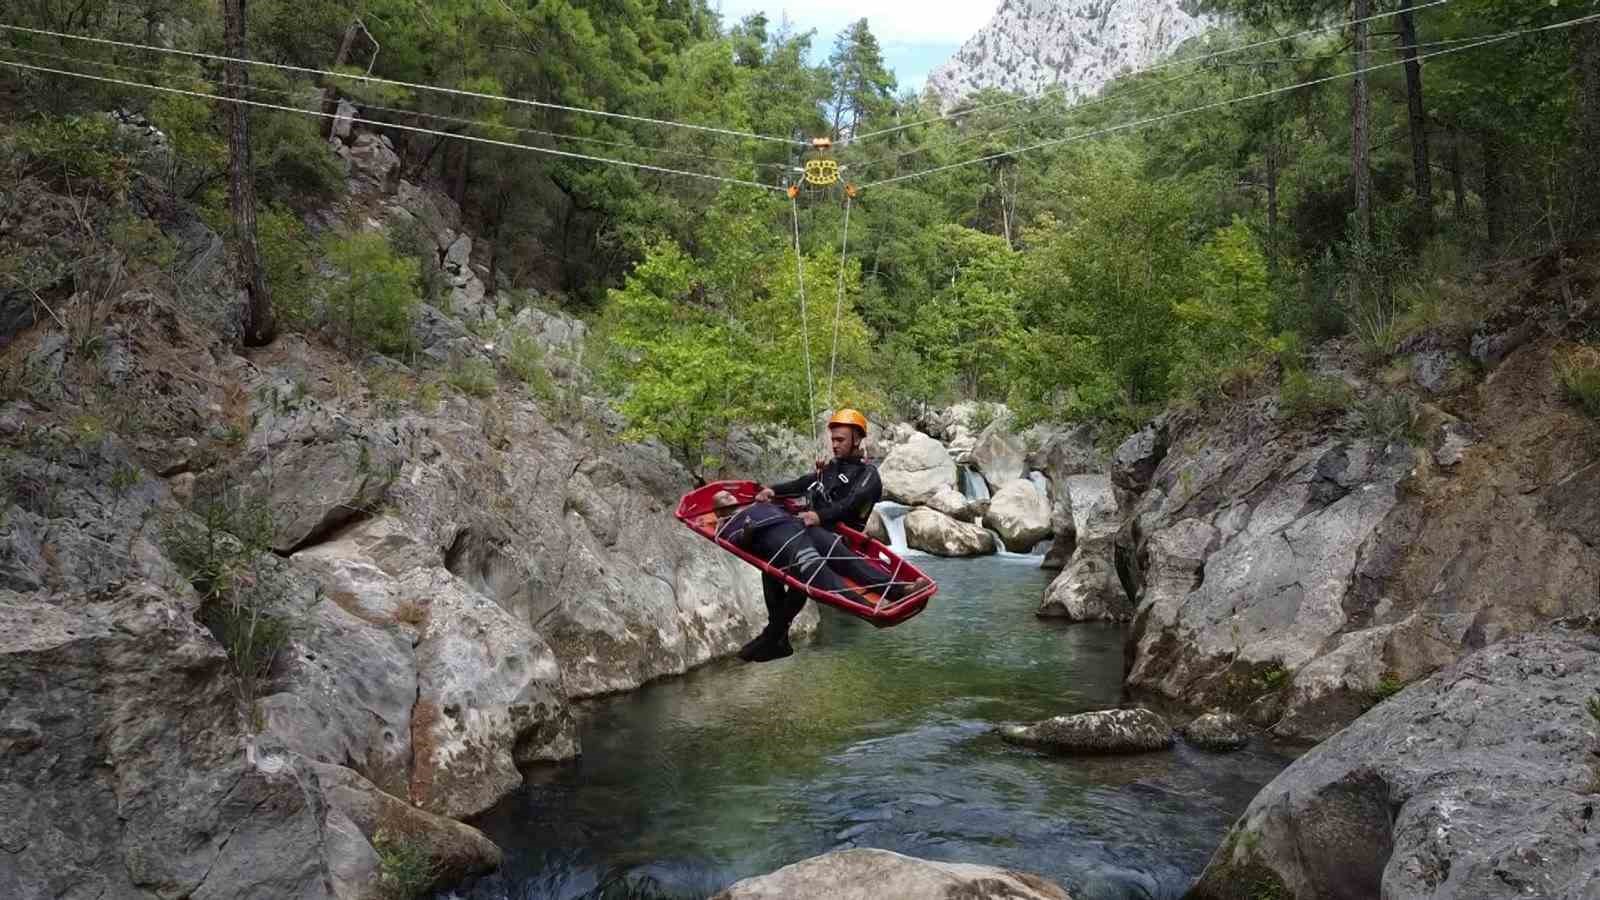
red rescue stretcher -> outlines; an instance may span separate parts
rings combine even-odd
[[[875,602],[866,604],[841,594],[810,586],[790,573],[717,536],[717,524],[713,508],[713,495],[722,489],[731,492],[741,504],[752,502],[762,486],[754,482],[724,481],[710,483],[683,496],[676,510],[676,517],[699,534],[766,573],[778,577],[815,600],[867,621],[877,627],[889,627],[905,621],[921,612],[938,589],[929,578],[929,585],[890,604],[883,602],[882,590],[891,583],[909,584],[926,575],[881,543],[847,526],[837,525],[833,530],[843,538],[843,544],[884,574],[882,584],[865,586],[846,581]],[[791,511],[798,512],[801,506],[792,499],[774,499]]]

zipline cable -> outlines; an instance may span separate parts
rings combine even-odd
[[[1193,78],[1192,74],[1186,73],[1135,86],[1108,96],[1102,96],[1076,104],[1059,112],[1044,114],[1047,119],[1066,120],[1083,110],[1096,106],[1135,98],[1157,88]],[[1465,44],[1502,36],[1514,36],[1520,32],[1508,31],[1490,35],[1440,40],[1388,47],[1371,52],[1391,53]],[[953,149],[1026,128],[1038,125],[1038,121],[1024,121],[1013,124],[997,126],[956,140],[945,149]],[[1328,62],[1343,58],[1346,54],[1340,53],[1321,56],[1262,59],[1233,63],[1211,63],[1216,66],[1235,67],[1278,65],[1293,62]],[[900,161],[906,157],[930,152],[928,147],[921,147],[886,157],[853,163],[852,170],[869,169]]]
[[[850,216],[853,198],[846,192],[838,275],[838,283],[830,365],[828,396],[829,411],[836,410],[834,389],[838,351],[840,320],[842,316],[842,304],[845,292],[845,268],[847,256]]]
[[[0,30],[11,31],[159,53],[180,55],[222,62],[266,67],[284,71],[377,84],[522,105],[586,115],[597,116],[784,144],[806,146],[804,141],[716,127],[600,110],[515,97],[340,72],[202,52],[162,47],[0,23]]]
[[[1378,70],[1405,65],[1411,60],[1401,59],[1303,82],[1262,91],[1240,97],[1218,101],[1122,124],[1046,141],[1015,149],[880,180],[862,185],[861,190],[888,185],[949,170],[991,161],[1041,149],[1148,126],[1194,114],[1323,84]],[[1599,13],[1549,25],[1517,30],[1459,47],[1436,51],[1415,57],[1416,61],[1462,52],[1532,34],[1572,27],[1600,19]]]
[[[797,284],[801,309],[802,334],[807,388],[807,405],[806,414],[813,431],[813,436],[816,450],[821,448],[820,433],[816,421],[815,396],[812,367],[810,358],[809,323],[804,281],[804,260],[801,247],[797,197],[790,196],[792,209],[794,242],[797,270]]]
[[[715,156],[648,145],[583,136],[468,118],[365,103],[358,105],[362,111],[381,111],[490,129],[498,129],[588,144],[634,150],[683,158],[688,158],[790,172],[797,171],[793,166],[775,163],[761,163],[729,157]],[[226,83],[198,76],[127,64],[106,62],[68,54],[56,54],[10,46],[0,46],[0,51],[23,54],[33,57],[141,73],[169,78],[181,78],[220,88],[227,87]],[[241,87],[246,90],[297,99],[304,97],[306,92],[250,84]]]
[[[783,191],[781,187],[743,179],[677,169],[568,151],[396,123],[389,123],[357,117],[349,117],[350,122],[418,133],[495,146],[667,174],[704,179],[772,191]],[[163,92],[329,119],[340,118],[337,114],[245,99],[222,96],[159,85],[155,85],[24,63],[14,60],[0,59],[0,66],[4,66]]]
[[[1310,29],[1285,36],[1268,39],[1191,58],[1175,59],[1131,72],[1125,77],[1149,73],[1180,65],[1194,64],[1216,58],[1320,33],[1337,30],[1356,25],[1448,4],[1453,0],[1432,0],[1427,3],[1406,9],[1377,14]],[[989,109],[993,109],[1044,98],[1068,90],[1068,86],[1059,86],[1035,94],[957,110],[920,120],[853,136],[846,143],[852,143],[922,125]]]

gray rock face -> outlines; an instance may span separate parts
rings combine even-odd
[[[905,528],[908,546],[944,557],[961,557],[987,555],[997,551],[994,536],[980,526],[958,521],[934,510],[926,508],[917,508],[905,515]]]
[[[1168,428],[1164,419],[1149,424],[1119,445],[1112,458],[1111,478],[1116,488],[1136,494],[1142,493],[1148,488],[1157,468],[1165,457],[1168,447]]]
[[[1180,728],[1179,733],[1189,743],[1207,750],[1226,751],[1241,749],[1249,743],[1250,737],[1249,727],[1243,719],[1233,714],[1214,711],[1199,716]]]
[[[1003,726],[999,731],[1002,738],[1010,742],[1038,747],[1060,753],[1136,753],[1165,749],[1173,744],[1172,729],[1160,715],[1146,709],[1113,709],[1056,717],[1026,726]]]
[[[1366,709],[1383,680],[1414,681],[1470,651],[1560,618],[1587,613],[1600,570],[1594,510],[1592,437],[1570,419],[1550,381],[1552,342],[1540,340],[1513,352],[1475,392],[1471,429],[1476,441],[1451,464],[1398,444],[1382,448],[1333,433],[1294,431],[1259,403],[1243,405],[1208,427],[1185,422],[1117,540],[1119,575],[1138,592],[1128,684],[1190,703],[1227,707],[1281,737],[1323,740]]]
[[[1025,449],[1020,438],[1011,432],[1008,419],[1000,419],[989,425],[978,438],[971,451],[970,460],[993,489],[997,490],[1010,483],[1025,476]]]
[[[942,444],[926,435],[914,434],[903,444],[897,445],[879,468],[885,496],[908,505],[919,505],[927,502],[943,488],[957,489],[957,473],[955,464]]]
[[[1590,827],[1596,801],[1596,723],[1585,707],[1600,691],[1600,639],[1591,631],[1558,629],[1510,639],[1480,651],[1386,701],[1295,762],[1257,795],[1209,864],[1191,897],[1232,898],[1240,883],[1273,886],[1282,896],[1420,898],[1593,897],[1600,886],[1600,829]]]
[[[1009,552],[1028,553],[1040,541],[1050,536],[1050,511],[1048,502],[1034,482],[1019,478],[1003,484],[991,500],[983,519],[985,525],[997,532]]]
[[[890,898],[958,898],[962,900],[1072,900],[1058,885],[1035,875],[979,865],[933,862],[882,850],[852,849],[837,851],[787,866],[773,873],[740,881],[715,896],[712,900],[882,900]]]
[[[1074,475],[1064,479],[1058,492],[1067,508],[1071,524],[1070,539],[1063,540],[1059,534],[1051,553],[1061,546],[1066,556],[1062,572],[1047,589],[1038,611],[1039,616],[1067,618],[1072,621],[1128,621],[1133,613],[1133,605],[1116,574],[1114,539],[1119,526],[1117,498],[1107,475]]]

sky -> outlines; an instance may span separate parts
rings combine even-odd
[[[817,29],[813,61],[824,59],[837,33],[851,22],[864,17],[881,43],[887,64],[895,72],[899,88],[920,91],[929,71],[948,59],[963,42],[989,22],[1000,0],[786,0],[720,0],[723,22],[730,25],[752,12],[764,11],[775,24],[786,15],[797,31]],[[709,0],[714,9],[720,1]]]

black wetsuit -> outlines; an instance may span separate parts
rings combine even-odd
[[[819,525],[805,528],[806,538],[816,553],[829,560],[830,566],[859,584],[872,585],[884,580],[884,574],[845,550],[830,526],[841,523],[862,531],[874,506],[881,499],[882,487],[876,467],[858,457],[831,460],[821,471],[771,486],[775,495],[781,497],[804,497],[819,518]],[[803,608],[807,598],[804,593],[791,589],[780,579],[763,573],[763,593],[771,623],[784,631]]]
[[[807,527],[795,516],[772,503],[753,503],[720,525],[717,530],[721,537],[782,569],[794,577],[823,590],[857,596],[840,577],[841,572],[861,584],[872,584],[883,579],[883,574],[841,545],[830,554],[819,553],[810,540]],[[764,573],[763,578],[785,584],[774,576]]]

